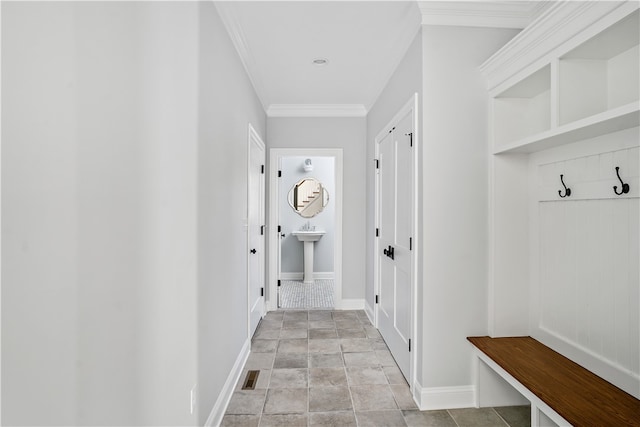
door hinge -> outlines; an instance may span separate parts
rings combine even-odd
[[[260,234],[263,235],[264,235],[264,230],[265,226],[263,225],[261,225],[260,228]]]
[[[282,280],[278,279],[277,284],[278,287],[282,286],[281,285],[281,281]]]
[[[379,295],[375,295],[375,304],[378,304],[379,302]]]
[[[278,177],[282,177],[282,171],[280,170],[278,170]]]
[[[407,136],[410,136],[410,145],[412,148],[413,144],[413,134],[412,132],[404,134]]]
[[[379,161],[378,159],[374,159],[375,163],[375,168],[378,169],[379,169]]]
[[[281,225],[278,225],[277,229],[278,233],[280,233],[282,228],[281,229]]]
[[[411,252],[412,248],[412,237],[410,237],[409,242],[409,249]]]
[[[264,287],[261,287],[261,297],[265,296],[264,295]]]
[[[261,174],[264,174],[265,165],[261,165]]]
[[[379,228],[376,228],[375,233],[376,237],[379,237]]]
[[[408,340],[409,352],[411,352],[411,339]]]

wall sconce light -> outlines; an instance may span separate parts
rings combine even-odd
[[[304,170],[305,172],[309,172],[313,171],[313,165],[311,159],[309,159],[307,158],[304,163]]]

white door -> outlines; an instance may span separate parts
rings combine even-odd
[[[387,134],[377,139],[378,166],[377,175],[378,240],[377,249],[378,285],[378,327],[393,356],[404,375],[410,384],[412,317],[413,293],[413,259],[414,183],[414,152],[413,135],[415,135],[413,109],[410,109],[396,119]]]
[[[248,201],[248,289],[249,337],[253,336],[259,322],[264,314],[265,306],[264,302],[265,282],[265,201],[265,182],[264,178],[265,164],[265,145],[250,124],[249,129]]]

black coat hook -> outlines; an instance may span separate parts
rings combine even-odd
[[[563,174],[561,174],[560,177],[560,179],[565,191],[565,195],[563,197],[562,192],[562,190],[558,190],[558,193],[561,198],[569,197],[571,194],[571,189],[566,187],[566,186],[563,180]]]
[[[621,185],[621,190],[620,194],[617,190],[617,186],[613,186],[614,192],[616,195],[620,195],[624,194],[629,193],[630,189],[630,188],[629,184],[623,182],[620,176],[619,171],[619,167],[615,168],[617,176],[620,181]]]

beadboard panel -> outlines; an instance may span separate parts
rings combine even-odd
[[[637,395],[640,375],[640,264],[639,240],[640,230],[639,166],[640,148],[608,149],[604,143],[603,152],[580,155],[578,149],[574,155],[550,161],[548,155],[544,163],[534,163],[535,187],[532,204],[534,220],[532,250],[537,254],[532,259],[532,268],[537,271],[533,276],[531,296],[535,296],[532,306],[532,334],[560,352],[578,355],[578,361],[597,373],[630,393]],[[631,188],[628,194],[616,195],[612,189],[615,184],[620,191],[620,183],[615,173],[615,166],[620,167],[620,176]],[[571,196],[562,198],[558,193],[566,194],[559,178],[563,173],[565,185],[571,189]]]

